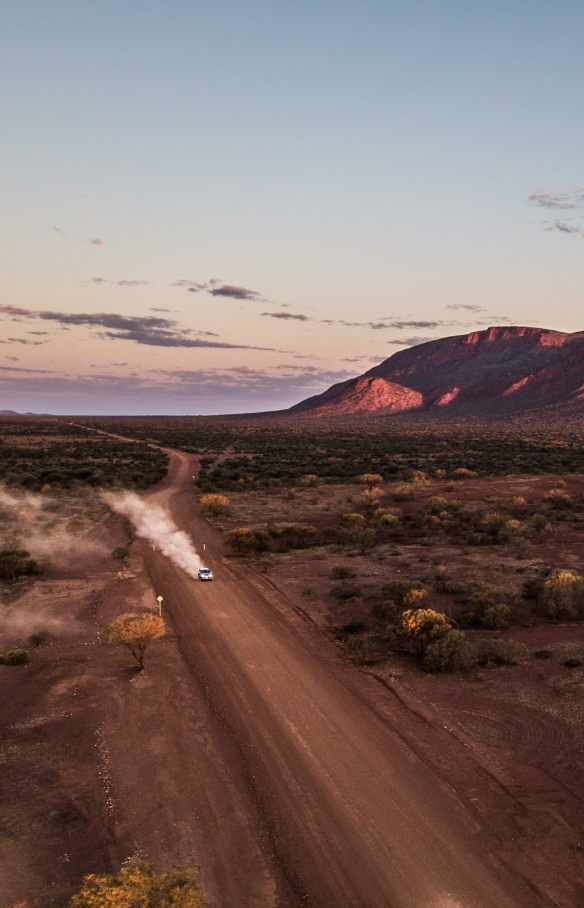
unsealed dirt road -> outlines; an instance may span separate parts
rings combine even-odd
[[[197,512],[192,486],[193,458],[173,451],[168,480],[147,498],[169,509],[177,525],[188,532],[216,576],[212,583],[199,583],[145,545],[147,569],[177,635],[180,649],[205,697],[206,705],[230,752],[232,814],[217,825],[213,804],[225,796],[220,776],[203,779],[207,790],[199,817],[210,852],[216,854],[215,881],[220,906],[311,906],[325,908],[518,908],[575,904],[568,892],[549,898],[549,888],[532,884],[538,873],[529,874],[529,820],[515,817],[519,805],[475,760],[460,742],[395,704],[392,694],[340,659],[336,650],[309,621],[294,620],[293,611],[278,607],[278,593],[268,596],[269,582],[224,559],[222,539]],[[411,747],[412,723],[423,730],[424,746]],[[460,784],[455,791],[448,779],[458,772]]]

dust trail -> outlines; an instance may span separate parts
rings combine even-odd
[[[129,492],[119,495],[105,493],[104,498],[114,511],[128,517],[134,525],[137,535],[158,547],[161,552],[192,577],[196,579],[198,570],[203,564],[189,537],[184,531],[178,530],[170,517],[160,506],[148,503],[134,493]]]

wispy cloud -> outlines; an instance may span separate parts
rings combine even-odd
[[[34,369],[19,367],[14,367],[0,366],[0,371],[5,372],[30,373],[28,374],[56,374],[51,370]]]
[[[467,310],[477,312],[485,312],[486,310],[482,307],[477,305],[465,304],[450,304],[446,306],[446,309],[455,310]]]
[[[212,296],[216,296],[232,298],[239,300],[251,300],[255,301],[260,299],[261,295],[257,292],[243,287],[230,285],[219,285],[221,286],[216,286],[209,290]]]
[[[203,291],[207,289],[208,285],[205,283],[196,282],[185,279],[181,279],[174,282],[172,286],[181,287],[186,287],[189,292],[198,292]]]
[[[90,238],[89,238],[88,242],[93,245],[100,246],[104,245],[104,242],[102,238],[98,237],[92,237]]]
[[[301,314],[296,314],[285,312],[276,312],[272,313],[268,312],[264,312],[260,315],[270,317],[275,319],[288,320],[295,320],[299,321],[304,322],[311,320],[311,318],[305,315]]]
[[[47,342],[45,341],[30,341],[25,339],[19,338],[14,338],[10,337],[5,340],[0,340],[0,344],[17,344],[33,346],[38,346]]]
[[[437,338],[427,337],[414,336],[408,338],[391,340],[387,342],[389,344],[409,347],[419,345],[436,339]]]
[[[147,286],[151,284],[151,282],[146,280],[135,280],[123,279],[115,281],[100,277],[95,277],[90,280],[90,283],[104,284],[108,284],[116,286],[126,287]]]
[[[580,227],[567,224],[564,222],[556,221],[553,225],[544,229],[549,231],[552,230],[557,230],[564,233],[574,234],[575,233],[580,233]]]
[[[59,236],[64,237],[66,236],[65,232],[60,228],[55,226],[54,225],[53,229]]]
[[[11,306],[0,306],[0,313],[18,319],[37,319],[56,322],[62,327],[79,326],[102,329],[100,336],[112,339],[128,340],[139,344],[151,346],[193,348],[205,347],[225,349],[240,349],[271,350],[274,348],[257,347],[202,339],[202,337],[217,336],[209,332],[198,332],[179,326],[177,322],[165,318],[150,316],[143,317],[125,316],[113,313],[68,313],[30,310]],[[18,339],[10,339],[20,343],[32,343]]]
[[[540,186],[535,189],[533,193],[528,197],[528,201],[538,206],[550,209],[557,209],[566,210],[581,207],[584,202],[584,188],[578,188],[570,190],[563,190]]]

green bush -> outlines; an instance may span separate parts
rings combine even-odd
[[[476,665],[476,658],[473,646],[467,641],[463,632],[451,629],[428,647],[423,660],[423,669],[428,672],[454,672],[471,670]]]
[[[8,548],[4,548],[0,553],[0,580],[13,581],[19,576],[38,573],[39,569],[37,562],[33,559],[28,551],[24,549]]]
[[[26,664],[29,659],[28,652],[21,648],[17,648],[8,652],[2,656],[0,656],[0,661],[2,664],[12,666]]]
[[[48,631],[42,630],[29,636],[28,641],[29,645],[34,647],[38,647],[48,643],[51,635]]]
[[[354,578],[356,576],[356,572],[347,567],[343,566],[334,566],[331,571],[331,575],[332,579],[337,580],[342,580]]]
[[[330,595],[341,601],[349,600],[355,598],[361,598],[362,594],[362,590],[361,587],[354,585],[346,585],[334,587],[330,590]]]
[[[367,664],[373,662],[377,654],[377,648],[375,642],[368,638],[363,636],[350,636],[346,642],[346,647],[347,651],[353,660],[359,664]]]
[[[405,607],[405,602],[406,598],[411,591],[415,590],[424,591],[424,585],[418,580],[403,580],[395,580],[389,581],[383,584],[381,589],[381,593],[384,600],[392,600],[396,605],[398,609]]]
[[[129,556],[129,548],[124,546],[117,546],[112,552],[112,558],[119,560],[123,560]]]
[[[372,615],[378,620],[392,623],[396,621],[400,614],[400,610],[392,599],[384,599],[372,605]]]
[[[511,611],[509,607],[502,603],[500,603],[486,608],[482,617],[481,623],[484,628],[491,629],[503,629],[509,626],[511,618]]]
[[[496,665],[500,666],[505,665],[517,665],[519,660],[529,656],[529,651],[525,645],[514,641],[493,639],[481,639],[476,644],[476,650],[477,660],[480,666]]]

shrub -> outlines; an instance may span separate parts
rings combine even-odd
[[[330,592],[330,595],[340,601],[343,601],[355,598],[360,598],[362,595],[361,587],[354,585],[345,585],[341,586],[333,587]]]
[[[367,664],[372,662],[375,658],[377,654],[377,648],[375,643],[369,638],[362,636],[350,636],[346,642],[346,647],[347,651],[353,660],[359,664]]]
[[[573,502],[570,496],[562,491],[561,489],[552,489],[543,496],[544,498],[551,507],[556,510],[568,510],[573,508]]]
[[[107,628],[105,636],[108,642],[115,645],[122,645],[128,648],[136,660],[140,670],[144,668],[144,659],[146,650],[153,641],[164,635],[165,631],[165,622],[161,617],[148,612],[139,614],[127,613],[120,616]]]
[[[397,501],[411,500],[414,496],[416,490],[412,484],[403,483],[396,486],[392,491],[392,498]]]
[[[339,630],[340,633],[350,635],[354,635],[363,633],[367,629],[364,623],[360,621],[352,621],[345,625],[340,627]]]
[[[550,526],[550,522],[548,518],[544,514],[540,513],[536,513],[531,516],[530,521],[530,526],[537,532],[541,532],[546,529]]]
[[[476,645],[476,650],[477,660],[480,666],[497,665],[516,665],[519,659],[527,657],[529,652],[526,646],[518,642],[493,639],[480,639]]]
[[[343,566],[334,566],[331,571],[331,575],[332,579],[338,580],[342,580],[354,578],[357,575],[354,571],[347,567]]]
[[[465,479],[476,478],[478,475],[478,473],[472,470],[465,468],[460,467],[454,470],[452,474],[453,478],[461,480],[461,479]]]
[[[484,613],[481,619],[481,623],[484,628],[493,629],[503,629],[509,626],[511,615],[511,611],[509,607],[503,603],[499,603],[485,609]]]
[[[423,663],[424,670],[428,672],[445,672],[468,671],[473,668],[476,663],[476,659],[472,645],[466,639],[464,633],[458,630],[450,629],[427,648]]]
[[[38,573],[39,569],[37,562],[31,556],[27,550],[7,547],[0,551],[0,580],[12,581],[20,576],[29,574]]]
[[[392,623],[396,621],[399,616],[401,611],[393,600],[385,599],[375,603],[372,607],[372,614],[378,620]]]
[[[365,518],[362,514],[356,513],[348,513],[341,516],[341,526],[348,528],[354,528],[360,526],[365,522]]]
[[[283,529],[279,535],[280,544],[285,548],[300,549],[307,548],[316,537],[316,530],[314,526],[310,525],[292,525]],[[259,534],[256,530],[256,538],[259,538]]]
[[[572,668],[576,668],[581,667],[583,663],[580,659],[574,658],[570,658],[563,662],[564,667]]]
[[[12,666],[26,664],[29,659],[28,652],[21,648],[17,648],[10,651],[0,657],[1,664]]]
[[[579,609],[574,601],[575,593],[582,590],[583,583],[581,576],[569,571],[560,571],[553,573],[544,580],[541,593],[541,600],[547,614],[550,618],[558,620],[561,616],[572,620],[579,615]]]
[[[233,530],[226,534],[225,539],[226,544],[230,546],[236,554],[242,556],[262,551],[266,551],[269,546],[269,535],[264,530],[253,531],[247,528],[241,528]]]
[[[377,518],[378,524],[385,528],[394,529],[398,529],[400,525],[399,517],[394,514],[388,513],[384,513]]]
[[[304,474],[299,480],[300,485],[304,487],[312,487],[317,485],[319,481],[318,476],[314,474]]]
[[[129,556],[129,547],[119,546],[112,551],[112,558],[119,560],[123,560]]]
[[[204,904],[203,892],[194,873],[157,872],[152,866],[142,862],[133,862],[124,866],[116,876],[108,875],[100,876],[92,874],[85,877],[80,891],[69,902],[68,908],[139,908],[151,908],[155,906],[162,908],[203,908]]]
[[[436,592],[440,592],[444,593],[449,591],[449,581],[451,580],[451,576],[448,571],[447,567],[443,564],[438,564],[433,571],[433,579]]]
[[[388,581],[382,585],[381,592],[383,599],[388,600],[393,600],[399,609],[405,608],[405,600],[407,595],[413,590],[425,590],[423,585],[420,581],[404,580],[394,580]]]
[[[383,482],[383,478],[380,474],[372,473],[366,473],[359,476],[359,482],[368,486],[369,489],[373,489],[373,487]]]
[[[553,655],[553,651],[546,649],[538,650],[533,653],[534,657],[540,659],[550,659]]]
[[[230,501],[226,496],[219,494],[206,494],[200,500],[200,506],[203,514],[217,517],[229,513],[230,507]]]
[[[48,631],[42,630],[29,636],[28,641],[29,645],[34,647],[38,647],[48,643],[51,635]]]
[[[447,633],[450,629],[445,615],[430,609],[410,609],[401,615],[401,620],[396,630],[398,635],[402,638],[417,657],[423,658],[429,645]]]

